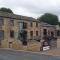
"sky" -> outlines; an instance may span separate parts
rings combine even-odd
[[[51,13],[57,15],[60,21],[60,0],[0,0],[0,8],[3,7],[10,8],[15,14],[27,16],[37,18],[45,13]]]

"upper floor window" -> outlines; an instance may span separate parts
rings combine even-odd
[[[0,17],[0,26],[4,25],[4,22],[3,17]]]
[[[31,28],[33,25],[33,23],[31,21],[30,24]]]
[[[19,22],[19,30],[21,31],[23,28],[23,22]]]
[[[10,26],[14,26],[14,20],[12,19],[10,19]]]
[[[27,27],[27,23],[25,22],[19,22],[19,28],[20,32],[22,29],[26,29]]]
[[[38,27],[38,22],[36,22],[36,27]]]
[[[23,27],[24,29],[27,28],[27,23],[23,22]]]
[[[0,40],[4,40],[4,31],[2,30],[0,30]]]

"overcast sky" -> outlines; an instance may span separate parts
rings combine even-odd
[[[52,13],[58,15],[59,19],[60,17],[60,0],[0,0],[0,7],[4,7],[9,8],[16,14],[28,16],[37,18],[38,17],[45,13]]]

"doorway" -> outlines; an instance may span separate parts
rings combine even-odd
[[[20,40],[21,40],[23,45],[27,45],[27,31],[23,31],[21,32],[20,33]]]

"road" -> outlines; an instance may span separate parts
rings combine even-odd
[[[60,58],[53,56],[40,54],[36,53],[26,52],[20,51],[8,50],[4,49],[0,49],[0,60],[60,60]]]

